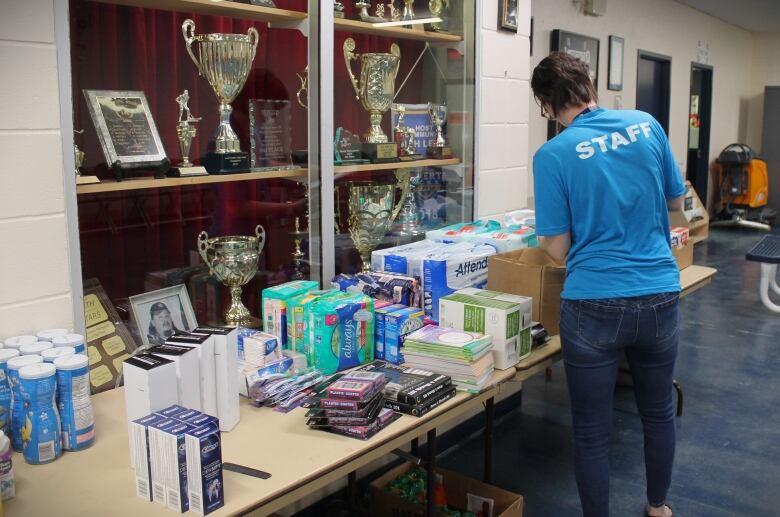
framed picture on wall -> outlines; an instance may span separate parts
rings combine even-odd
[[[596,88],[598,88],[599,56],[599,39],[562,30],[557,29],[552,31],[551,40],[551,51],[561,51],[571,55],[583,61],[588,65],[590,76]]]
[[[623,72],[624,50],[624,38],[611,35],[609,37],[609,52],[608,75],[608,89],[614,91],[622,91],[623,87]]]
[[[498,14],[499,18],[498,23],[498,28],[504,30],[516,33],[518,30],[518,16],[517,14],[518,0],[498,0],[499,5],[498,8]]]

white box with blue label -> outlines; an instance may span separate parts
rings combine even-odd
[[[174,423],[157,427],[153,430],[156,436],[156,451],[164,465],[165,477],[166,504],[169,509],[182,513],[189,509],[189,501],[187,491],[187,467],[186,444],[185,440],[186,434],[195,428],[189,424],[174,420]]]
[[[128,430],[132,444],[131,453],[134,457],[131,460],[131,464],[134,465],[135,473],[135,483],[137,496],[148,501],[153,501],[152,490],[152,471],[150,458],[149,437],[149,427],[160,423],[169,419],[158,414],[152,414],[130,422]]]
[[[394,364],[399,364],[403,363],[403,356],[401,350],[405,337],[409,334],[423,327],[425,315],[423,310],[419,308],[405,308],[400,310],[391,312],[385,316],[384,331],[384,344],[385,360]]]
[[[385,360],[385,327],[386,315],[409,307],[399,304],[395,304],[393,305],[387,305],[375,308],[375,328],[374,351],[374,360]],[[378,304],[379,302],[374,302]]]

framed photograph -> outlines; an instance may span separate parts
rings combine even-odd
[[[144,92],[137,91],[84,90],[87,106],[108,165],[110,167],[117,163],[134,167],[155,166],[167,160],[164,149]]]
[[[565,52],[585,62],[589,67],[590,75],[595,87],[598,88],[599,56],[599,39],[583,35],[557,29],[552,31],[551,42],[551,50]]]
[[[499,29],[517,33],[518,29],[518,17],[517,13],[518,3],[519,0],[498,0],[499,5],[498,8],[498,17],[499,15],[498,26]]]
[[[624,39],[621,37],[610,35],[609,38],[608,88],[613,91],[622,91],[623,87],[623,72],[624,50]]]
[[[189,332],[195,329],[198,325],[185,284],[170,287],[134,296],[129,297],[129,301],[133,318],[143,345],[152,346],[164,343],[167,338],[179,332]]]

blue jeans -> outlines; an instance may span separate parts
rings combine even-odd
[[[678,292],[619,299],[561,301],[561,332],[562,350],[571,402],[574,434],[576,480],[585,517],[609,515],[609,467],[608,454],[613,415],[613,399],[620,356],[624,349],[633,379],[637,406],[643,423],[645,460],[648,503],[653,506],[663,506],[670,485],[675,446],[675,421],[673,399],[673,373],[679,338]]]

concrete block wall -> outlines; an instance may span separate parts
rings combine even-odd
[[[481,15],[480,86],[480,94],[478,99],[479,125],[477,204],[476,216],[480,218],[499,215],[507,211],[525,207],[528,194],[529,91],[531,2],[527,1],[518,2],[518,34],[498,29],[498,1],[479,2]]]
[[[0,173],[0,252],[2,259],[0,270],[0,339],[11,335],[55,327],[73,328],[73,308],[68,236],[65,209],[63,153],[61,142],[57,50],[55,43],[55,13],[54,0],[3,0],[0,4],[0,136],[0,154],[3,158],[3,167]]]

